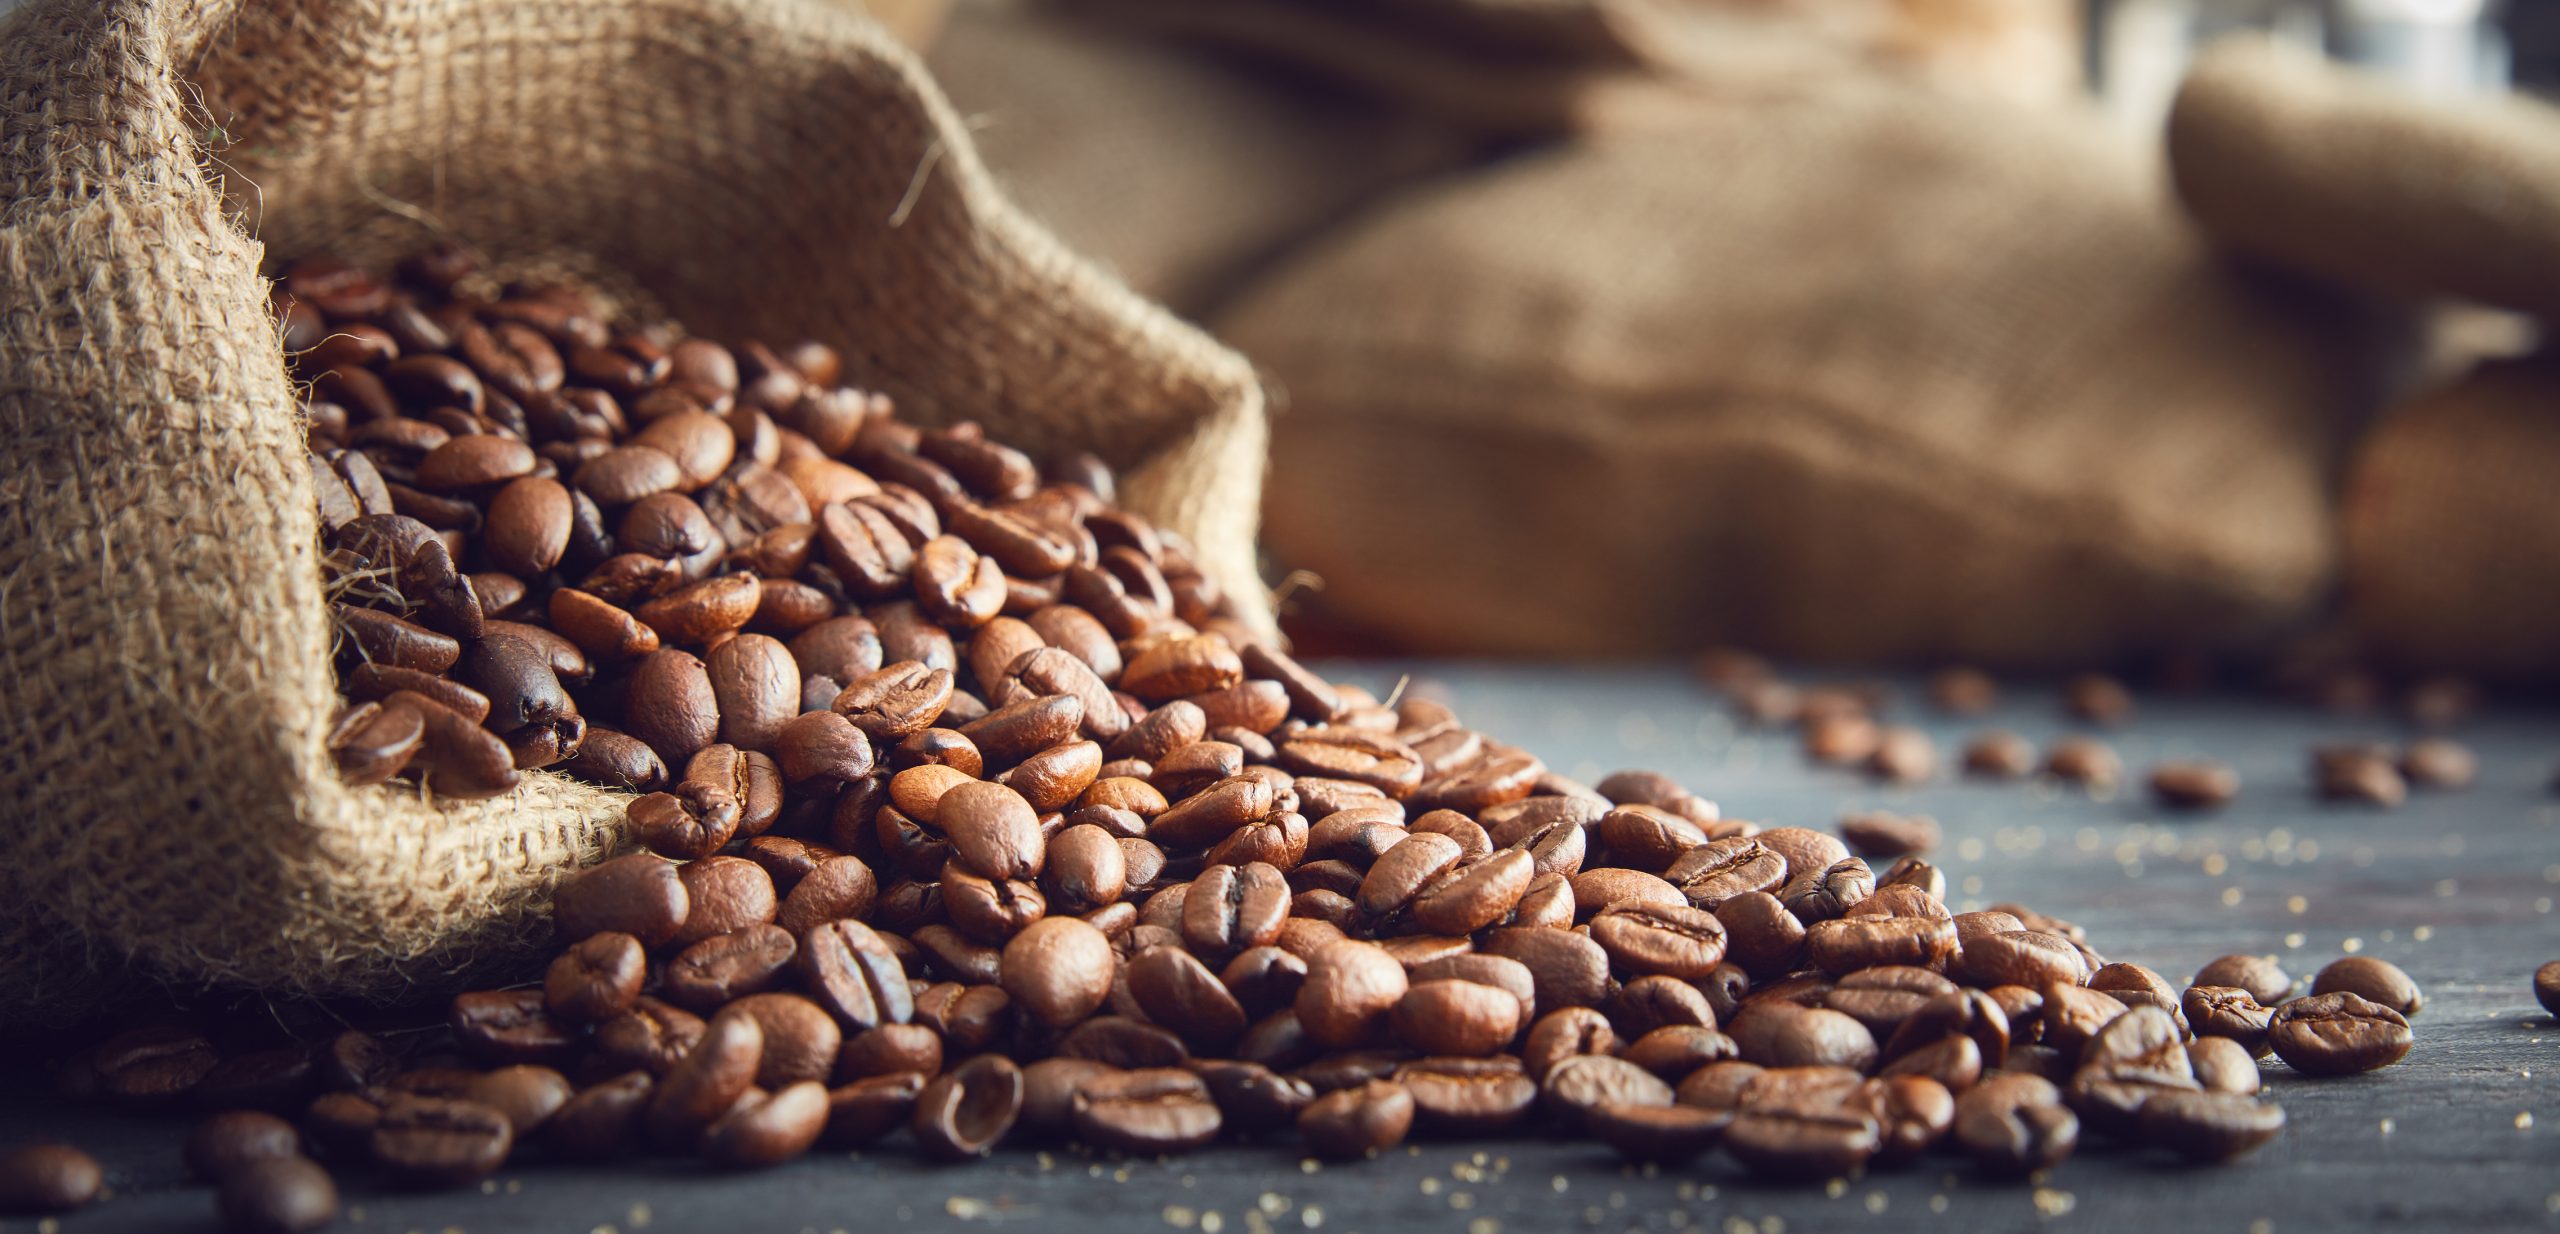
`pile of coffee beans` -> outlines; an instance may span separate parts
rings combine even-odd
[[[819,346],[726,348],[664,329],[615,330],[591,303],[557,290],[476,294],[468,258],[436,251],[387,281],[330,261],[294,266],[278,299],[298,372],[312,381],[311,437],[351,701],[330,745],[350,781],[412,776],[443,797],[498,794],[541,766],[628,789],[636,851],[575,874],[557,892],[557,955],[527,984],[459,995],[436,1030],[235,1052],[184,1026],[137,1029],[84,1054],[65,1082],[109,1100],[219,1111],[190,1152],[238,1228],[309,1229],[336,1208],[324,1165],[415,1186],[464,1186],[512,1162],[680,1154],[740,1169],[896,1138],[938,1160],[1029,1142],[1158,1155],[1245,1137],[1293,1141],[1316,1158],[1354,1159],[1423,1135],[1588,1134],[1643,1162],[1677,1163],[1719,1149],[1757,1177],[1823,1180],[1954,1153],[1996,1176],[2030,1176],[2099,1136],[2203,1161],[2240,1156],[2281,1131],[2283,1111],[2256,1098],[2262,1055],[2317,1076],[2385,1067],[2407,1053],[2418,991],[2388,964],[2329,969],[2303,998],[2273,960],[2227,957],[2186,986],[2099,953],[2078,926],[2020,905],[1952,912],[1928,820],[1871,816],[1835,835],[1737,820],[1666,776],[1628,771],[1586,787],[1466,725],[1442,703],[1329,684],[1235,621],[1181,539],[1112,504],[1111,474],[1089,457],[1037,461],[973,429],[905,426]],[[1847,692],[1803,690],[1782,701],[1826,754],[1900,779],[1926,774],[1935,757]],[[2074,705],[2113,718],[2129,703],[2092,684]],[[1948,680],[1950,698],[1987,703],[1988,680]],[[67,1158],[34,1184],[72,1200]],[[2073,775],[2115,775],[2091,754]]]
[[[1120,651],[1219,632],[1248,641],[1182,538],[1112,506],[1112,474],[1090,455],[1060,457],[1045,469],[965,423],[928,431],[896,421],[882,397],[839,385],[841,359],[823,345],[727,347],[662,326],[618,330],[588,297],[552,288],[473,294],[475,262],[442,249],[403,263],[395,280],[322,258],[286,270],[275,296],[295,374],[310,384],[309,435],[348,700],[329,743],[343,776],[360,785],[409,774],[445,798],[494,796],[542,766],[644,793],[677,785],[685,810],[654,804],[643,828],[692,827],[701,853],[766,829],[784,806],[821,813],[874,759],[1013,765],[1060,725],[1104,740],[1134,724],[1103,680],[1121,673]],[[1253,725],[1284,705],[1273,682],[1238,679],[1191,690],[1211,728]],[[1145,669],[1166,683],[1210,680],[1171,648]],[[701,798],[715,781],[736,807],[710,809]]]

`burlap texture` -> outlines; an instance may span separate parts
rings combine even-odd
[[[959,122],[907,52],[841,8],[754,0],[600,0],[541,6],[495,0],[43,0],[12,18],[0,61],[0,422],[10,443],[0,465],[0,701],[12,719],[1,742],[0,1019],[69,1016],[95,994],[155,981],[378,996],[450,976],[534,932],[555,878],[617,842],[617,797],[546,773],[490,803],[426,802],[412,788],[346,789],[322,749],[335,697],[301,426],[267,310],[261,259],[327,250],[382,263],[436,235],[475,244],[506,269],[576,274],[725,336],[815,337],[843,348],[850,373],[929,422],[968,414],[1033,450],[1087,445],[1123,469],[1127,501],[1193,538],[1218,580],[1258,609],[1251,542],[1263,451],[1260,394],[1243,362],[1096,273],[998,199]]]
[[[1129,26],[1251,53],[1311,71],[1447,124],[1493,136],[1527,138],[1649,130],[1680,124],[1702,97],[1801,88],[1807,80],[1891,73],[1953,91],[2053,103],[2076,95],[2079,78],[2078,8],[2067,0],[1052,0],[1056,4]]]
[[[982,155],[1014,202],[1082,253],[1110,267],[1138,291],[1191,315],[1207,310],[1241,276],[1385,189],[1458,164],[1476,144],[1440,125],[1326,90],[1288,73],[1078,17],[1047,6],[975,2],[959,7],[927,63],[970,124]]]
[[[1278,565],[1316,570],[1326,586],[1300,602],[1420,649],[1498,653],[1652,653],[1730,642],[1812,657],[1869,661],[1954,656],[2001,664],[2083,663],[2140,646],[2233,646],[2296,620],[2329,593],[2335,566],[2329,482],[2379,346],[2336,308],[2238,277],[2206,251],[2168,206],[2151,160],[2088,115],[2050,115],[1896,88],[1707,110],[1686,130],[1561,148],[1397,199],[1248,295],[1214,324],[1272,374],[1280,403],[1264,535]]]
[[[2348,617],[2364,645],[2398,666],[2514,680],[2560,679],[2560,479],[2560,357],[2546,356],[2486,363],[2465,378],[2395,408],[2360,447],[2344,505]]]
[[[2451,295],[2548,315],[2560,315],[2560,111],[2518,95],[2454,102],[2420,98],[2389,81],[2257,38],[2220,42],[2201,56],[2182,87],[2169,123],[2169,147],[2178,193],[2201,226],[2231,247],[2361,287],[2409,295]]]

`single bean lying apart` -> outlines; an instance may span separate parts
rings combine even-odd
[[[1956,1153],[2003,1177],[2051,1167],[2086,1135],[2223,1160],[2277,1135],[2283,1115],[2254,1097],[2256,1056],[2324,1075],[2396,1062],[2421,998],[2398,970],[2359,962],[2300,999],[2270,961],[2217,960],[2190,989],[2096,953],[2076,925],[2016,905],[1952,912],[1926,820],[1855,819],[1850,842],[1895,862],[1880,874],[1830,833],[1734,820],[1666,776],[1623,772],[1589,788],[1478,732],[1438,702],[1329,684],[1236,620],[1182,538],[1115,504],[1110,472],[1088,456],[1037,461],[970,426],[905,426],[822,346],[726,348],[660,328],[622,330],[570,292],[474,293],[469,261],[440,251],[406,263],[396,283],[327,261],[288,270],[278,297],[297,373],[311,382],[311,462],[337,591],[347,707],[330,745],[349,781],[411,776],[443,797],[502,793],[542,766],[631,791],[633,851],[572,876],[556,895],[557,958],[520,986],[459,996],[440,1035],[344,1036],[278,1059],[252,1084],[201,1035],[158,1026],[112,1039],[83,1057],[84,1087],[122,1102],[283,1110],[330,1169],[375,1169],[406,1185],[468,1185],[513,1160],[682,1153],[745,1169],[898,1135],[938,1159],[1067,1138],[1110,1151],[1171,1154],[1227,1138],[1296,1136],[1313,1155],[1358,1158],[1406,1140],[1537,1128],[1591,1135],[1642,1161],[1683,1161],[1720,1148],[1753,1175],[1819,1180]],[[196,1152],[244,1226],[304,1229],[336,1200],[269,1120],[235,1119]],[[27,1206],[76,1202],[95,1174],[60,1153],[0,1159],[0,1197]]]

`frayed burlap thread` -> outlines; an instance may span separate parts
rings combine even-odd
[[[0,58],[0,518],[0,801],[0,1021],[59,1020],[158,983],[384,997],[486,968],[540,935],[549,888],[619,842],[619,796],[542,772],[500,800],[455,804],[405,784],[353,791],[336,779],[323,744],[336,699],[302,428],[268,311],[262,261],[325,250],[380,264],[437,237],[481,248],[500,271],[564,272],[727,337],[818,338],[842,349],[851,373],[928,422],[970,417],[1035,450],[1092,448],[1121,469],[1129,501],[1196,542],[1205,568],[1265,621],[1251,551],[1264,439],[1259,392],[1243,362],[1075,259],[997,197],[956,118],[903,47],[841,9],[776,0],[392,1],[42,0],[13,17]]]

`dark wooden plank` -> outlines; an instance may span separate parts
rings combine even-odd
[[[2087,1151],[2033,1186],[1985,1184],[1952,1159],[1810,1191],[1758,1186],[1721,1159],[1684,1171],[1630,1172],[1596,1146],[1526,1140],[1420,1146],[1365,1165],[1312,1168],[1284,1148],[1233,1148],[1161,1164],[1009,1150],[981,1165],[935,1170],[893,1151],[812,1159],[766,1174],[725,1177],[662,1161],[638,1171],[527,1167],[460,1195],[351,1194],[366,1230],[519,1231],[974,1229],[1268,1231],[1803,1231],[1815,1229],[2321,1231],[2560,1229],[2560,1029],[2531,1001],[2530,971],[2560,953],[2560,800],[2545,789],[2560,749],[2560,716],[2488,714],[2459,732],[2482,755],[2482,782],[2465,794],[2418,794],[2399,811],[2318,805],[2306,789],[2305,752],[2315,740],[2405,736],[2390,720],[2346,720],[2248,698],[2144,699],[2140,716],[2112,739],[2135,777],[2154,758],[2201,753],[2234,763],[2247,783],[2233,806],[2207,818],[2166,817],[2133,792],[2102,800],[2041,785],[1983,785],[1947,778],[1917,789],[1881,789],[1850,773],[1804,767],[1789,736],[1738,730],[1674,668],[1572,669],[1416,665],[1417,687],[1442,691],[1479,727],[1581,777],[1639,765],[1673,773],[1736,817],[1825,825],[1845,810],[1875,806],[1934,814],[1945,826],[1953,900],[2019,900],[2081,922],[2108,957],[2143,961],[2177,979],[2224,951],[2275,952],[2302,979],[2351,946],[2403,965],[2430,994],[2407,1062],[2369,1077],[2310,1082],[2270,1062],[2267,1085],[2292,1118],[2282,1140],[2239,1167],[2192,1170],[2138,1152]],[[0,1113],[0,1137],[65,1136],[108,1161],[119,1195],[61,1225],[73,1231],[211,1229],[209,1194],[182,1185],[175,1149],[184,1127],[21,1096]],[[2069,729],[2048,690],[2017,690],[1991,719],[2040,740]],[[1970,728],[1908,703],[1897,712],[1931,729],[1948,756]],[[1398,672],[1344,665],[1342,676],[1388,688]]]

